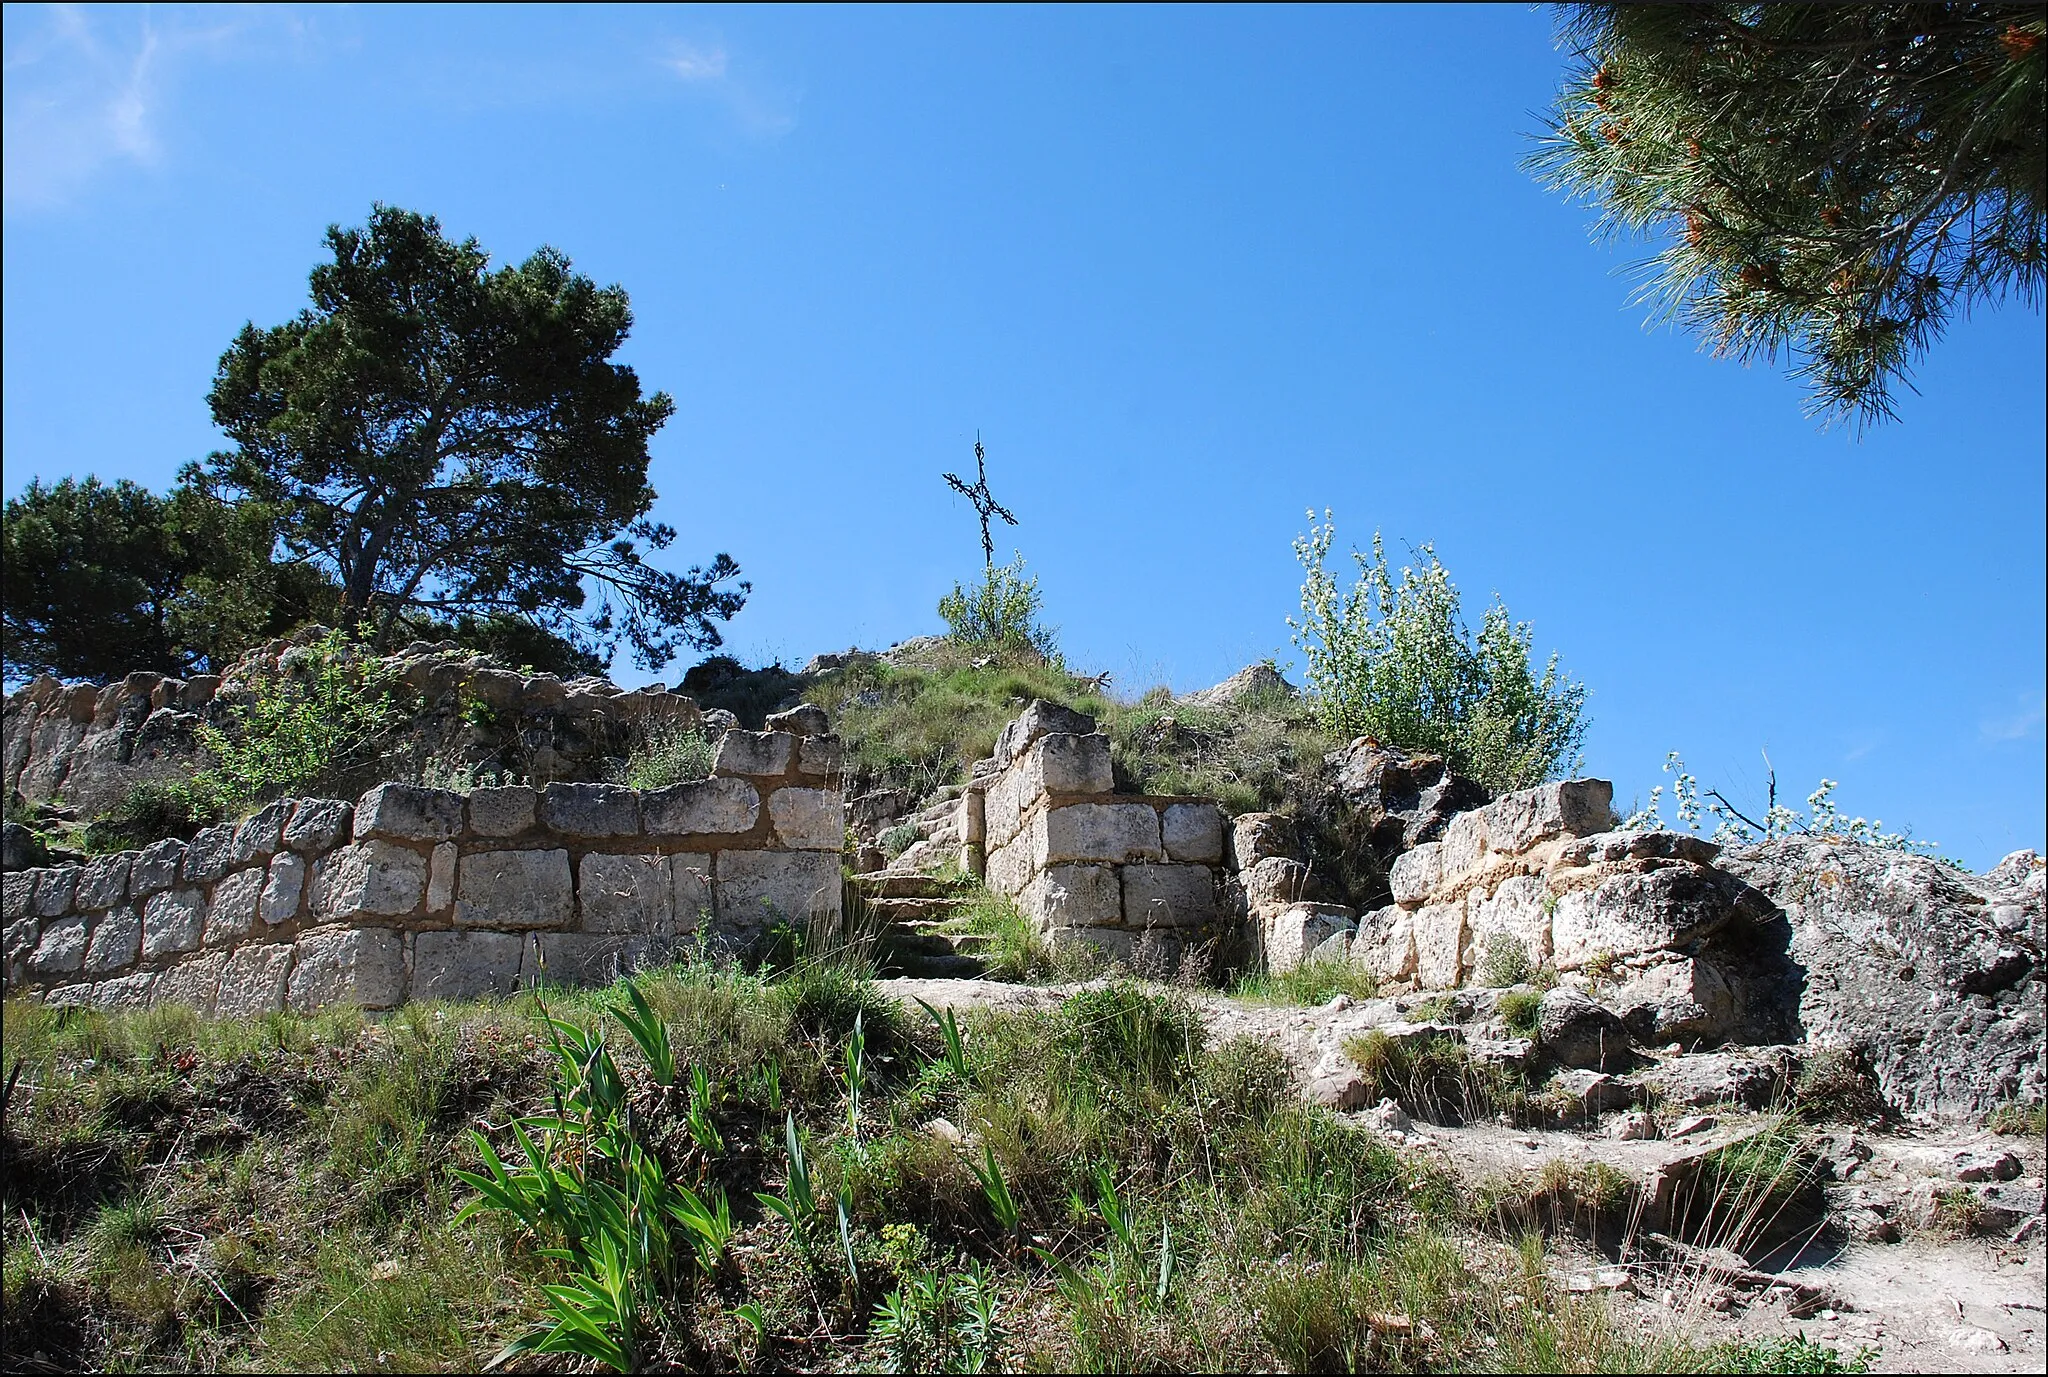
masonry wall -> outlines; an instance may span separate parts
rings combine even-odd
[[[1037,703],[1007,729],[995,755],[962,795],[963,867],[982,876],[990,889],[1009,895],[1056,940],[1085,940],[1125,960],[1135,959],[1144,943],[1159,960],[1174,961],[1185,944],[1219,936],[1229,918],[1223,892],[1224,818],[1214,800],[1115,794],[1108,741],[1086,718]]]
[[[801,729],[725,733],[712,778],[644,792],[597,783],[479,789],[470,793],[381,784],[357,800],[299,799],[274,802],[240,823],[79,864],[4,875],[4,977],[7,990],[40,989],[50,1001],[120,1008],[174,1001],[226,1016],[349,1002],[380,1010],[409,1000],[503,995],[542,975],[554,982],[606,981],[684,941],[742,948],[775,921],[839,915],[843,812],[838,741],[811,708]]]

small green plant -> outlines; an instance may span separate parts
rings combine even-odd
[[[1000,1297],[994,1278],[978,1260],[970,1260],[963,1270],[944,1272],[905,1262],[899,1263],[900,1284],[877,1305],[868,1334],[878,1353],[880,1370],[897,1372],[978,1373],[993,1370],[1005,1336],[1000,1321]],[[903,1225],[885,1226],[885,1240],[890,1230],[910,1228]]]
[[[1518,1076],[1491,1063],[1473,1060],[1458,1041],[1447,1035],[1396,1038],[1378,1029],[1347,1040],[1343,1049],[1369,1080],[1371,1099],[1392,1098],[1409,1114],[1429,1121],[1455,1123],[1497,1110],[1516,1115],[1525,1111],[1529,1101],[1527,1089]]]
[[[2012,1136],[2030,1136],[2037,1139],[2048,1137],[2048,1105],[2038,1104],[2026,1105],[2015,1102],[1998,1106],[1987,1116],[1986,1127],[1996,1134]]]
[[[1378,979],[1369,969],[1356,963],[1341,959],[1308,960],[1286,971],[1257,973],[1241,978],[1232,992],[1237,997],[1273,1003],[1312,1006],[1324,1004],[1340,993],[1358,999],[1372,998],[1378,993]]]
[[[1541,993],[1530,991],[1514,991],[1501,996],[1497,1006],[1499,1014],[1510,1031],[1522,1037],[1533,1037],[1537,1031],[1542,998]]]
[[[944,1054],[940,1064],[946,1066],[956,1080],[963,1082],[969,1080],[969,1068],[963,1039],[954,1010],[949,1007],[941,1012],[922,999],[913,996],[916,1003],[930,1016],[943,1039]]]
[[[1043,603],[1036,576],[1026,576],[1021,554],[1005,565],[987,567],[983,579],[973,586],[957,585],[939,601],[938,612],[947,624],[949,638],[966,649],[991,654],[1019,655],[1054,664],[1060,662],[1056,631],[1038,622]]]
[[[887,859],[893,861],[921,839],[922,835],[914,824],[905,823],[894,826],[883,831],[878,839],[880,848]]]
[[[1535,967],[1524,944],[1517,938],[1505,932],[1496,932],[1488,935],[1479,973],[1481,984],[1496,988],[1518,985],[1531,981],[1535,973]]]
[[[974,1172],[997,1223],[1006,1235],[1015,1237],[1019,1232],[1021,1211],[1004,1177],[992,1147],[984,1143],[984,1157],[982,1163],[974,1164]]]
[[[1792,1109],[1800,1120],[1811,1123],[1833,1122],[1872,1125],[1889,1117],[1892,1113],[1872,1076],[1859,1063],[1852,1051],[1825,1047],[1806,1060],[1792,1088]]]
[[[114,808],[92,820],[83,830],[84,849],[94,855],[138,848],[168,837],[189,837],[205,820],[195,814],[195,803],[188,785],[170,781],[147,781],[133,785]]]
[[[713,769],[716,748],[703,730],[681,723],[652,723],[644,729],[632,750],[613,770],[614,781],[635,789],[646,790],[709,778]]]
[[[1721,1345],[1709,1350],[1701,1370],[1735,1374],[1861,1374],[1871,1372],[1880,1350],[1866,1346],[1847,1356],[1834,1347],[1812,1341],[1801,1333],[1787,1337],[1747,1340]]]

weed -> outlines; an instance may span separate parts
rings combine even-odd
[[[1529,983],[1536,972],[1525,944],[1508,933],[1496,932],[1488,935],[1479,973],[1480,983],[1488,987],[1499,988]]]
[[[1279,973],[1265,972],[1241,977],[1231,992],[1236,997],[1277,1004],[1322,1005],[1340,993],[1356,999],[1373,998],[1378,992],[1378,980],[1367,968],[1343,959],[1324,959],[1304,962],[1291,969]]]
[[[1533,1037],[1537,1034],[1542,998],[1542,993],[1535,991],[1512,991],[1501,996],[1497,1005],[1497,1011],[1510,1032],[1525,1037]]]
[[[625,758],[618,763],[613,775],[614,781],[639,790],[655,789],[678,783],[706,779],[712,774],[715,752],[714,744],[704,731],[682,722],[649,723]]]
[[[2048,1138],[2048,1105],[2038,1103],[2030,1105],[2014,1102],[1998,1106],[1986,1117],[1986,1127],[1996,1134],[2014,1136],[2030,1136],[2036,1139]]]
[[[1823,1048],[1805,1062],[1791,1092],[1793,1112],[1803,1122],[1817,1123],[1832,1122],[1859,1124],[1879,1123],[1893,1115],[1872,1077],[1852,1052],[1843,1049]]]
[[[1817,1343],[1800,1334],[1782,1338],[1749,1340],[1722,1345],[1709,1350],[1702,1370],[1738,1374],[1860,1374],[1870,1372],[1878,1356],[1878,1349],[1866,1347],[1849,1356],[1830,1346]]]

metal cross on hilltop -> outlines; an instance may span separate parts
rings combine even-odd
[[[977,433],[975,448],[977,464],[977,482],[970,486],[954,473],[947,472],[943,476],[950,486],[972,502],[979,516],[986,565],[991,569],[993,564],[993,544],[990,528],[990,516],[996,516],[1014,526],[1019,524],[1017,518],[1007,509],[993,499],[986,481],[984,448]]]

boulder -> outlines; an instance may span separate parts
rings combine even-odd
[[[1550,1060],[1564,1067],[1612,1071],[1627,1068],[1633,1061],[1629,1035],[1620,1018],[1582,992],[1568,986],[1559,986],[1545,993],[1538,1009],[1537,1045]]]
[[[1442,836],[1453,815],[1485,805],[1490,795],[1476,782],[1453,774],[1442,756],[1404,751],[1369,738],[1359,738],[1343,749],[1325,756],[1325,775],[1383,865],[1405,850]]]
[[[1287,682],[1271,662],[1260,662],[1245,667],[1220,683],[1206,689],[1191,693],[1178,701],[1191,706],[1206,708],[1226,708],[1259,697],[1279,697],[1289,699],[1298,697],[1298,690]]]

